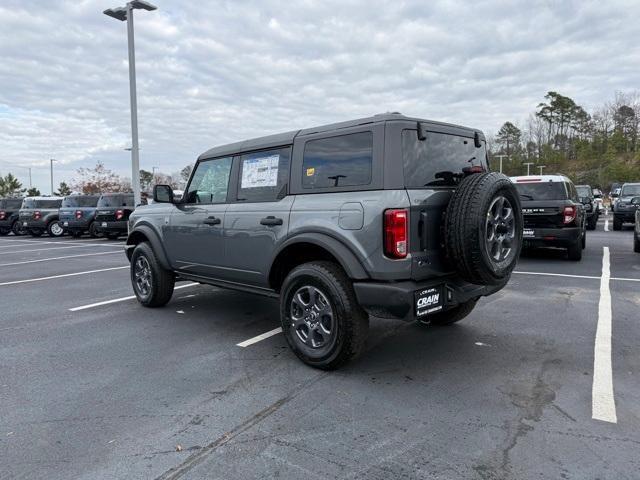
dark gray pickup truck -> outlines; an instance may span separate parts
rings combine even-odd
[[[23,201],[19,214],[19,220],[23,228],[34,237],[39,237],[45,232],[54,237],[60,237],[64,235],[64,230],[59,222],[59,209],[62,203],[62,197],[26,197]]]
[[[139,207],[130,215],[127,255],[131,263],[131,282],[139,302],[150,308],[164,305],[170,300],[176,280],[189,280],[276,298],[280,300],[280,323],[290,347],[303,362],[322,369],[336,368],[364,349],[370,315],[447,326],[471,314],[479,298],[499,291],[509,279],[522,247],[522,217],[519,197],[513,184],[502,174],[488,172],[485,137],[479,130],[392,114],[382,115],[285,133],[214,148],[200,155],[182,199],[176,202],[169,186],[155,186],[153,205]]]

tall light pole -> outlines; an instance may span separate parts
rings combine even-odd
[[[546,169],[546,165],[538,165],[539,171],[540,173],[538,174],[542,175],[543,174],[542,172],[545,167]]]
[[[503,171],[503,158],[509,158],[510,156],[511,155],[506,155],[502,154],[500,155],[495,155],[496,158],[499,158],[500,162],[500,173],[504,172]]]
[[[51,196],[54,196],[54,191],[53,172],[53,162],[57,161],[54,159],[50,159],[50,173],[51,191]]]
[[[131,117],[132,141],[131,155],[132,157],[132,180],[134,195],[134,202],[137,207],[141,202],[139,167],[139,155],[137,113],[136,77],[135,68],[135,58],[133,9],[143,9],[149,11],[157,10],[157,7],[143,0],[134,0],[127,3],[125,7],[120,7],[112,9],[107,9],[103,13],[111,17],[121,21],[127,21],[128,51]]]
[[[531,175],[530,174],[530,166],[534,164],[533,162],[526,162],[523,164],[527,166],[527,176]]]

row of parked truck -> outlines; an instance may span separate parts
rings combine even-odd
[[[99,195],[73,195],[62,197],[37,196],[21,198],[0,198],[0,235],[4,236],[13,232],[16,235],[30,235],[36,238],[46,233],[53,237],[60,237],[67,234],[77,237],[87,233],[93,237],[105,236],[111,240],[127,233],[127,224],[129,216],[134,209],[134,195],[127,193],[106,193]]]

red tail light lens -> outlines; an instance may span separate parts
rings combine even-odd
[[[5,220],[6,218],[6,212],[4,211],[0,211],[0,220]]]
[[[75,218],[77,219],[81,219],[83,215],[82,212],[83,211],[77,210],[75,213]]]
[[[34,214],[34,219],[36,220],[40,220],[42,216],[40,211],[35,211]]]
[[[118,210],[117,210],[115,215],[116,219],[117,220],[121,220],[124,216],[124,211],[120,209]]]
[[[563,217],[563,222],[564,224],[568,224],[574,221],[576,217],[577,213],[577,208],[574,206],[566,206],[565,208],[564,206]]]
[[[397,259],[406,258],[408,251],[408,211],[405,209],[394,209],[390,210],[386,210],[384,214],[384,251],[386,256]]]

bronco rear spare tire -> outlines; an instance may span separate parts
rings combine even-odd
[[[512,182],[505,176],[499,173],[494,172],[470,175],[462,180],[452,197],[447,208],[445,220],[445,243],[449,260],[462,278],[471,283],[485,285],[497,285],[505,282],[515,267],[522,247],[522,236],[523,220],[519,196]]]

